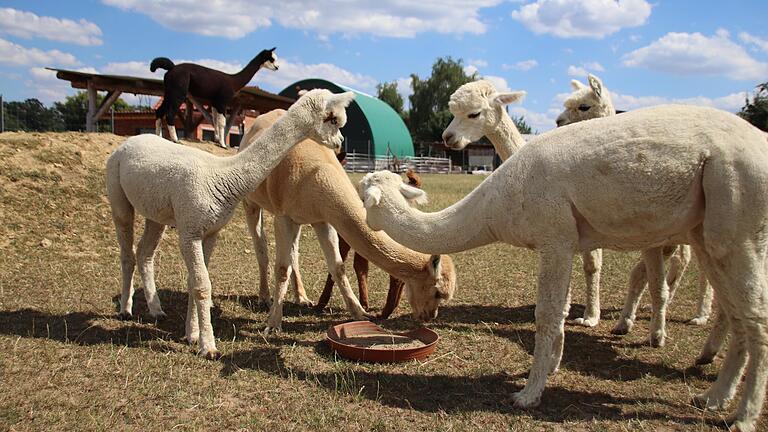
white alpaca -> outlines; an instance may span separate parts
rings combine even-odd
[[[521,101],[526,92],[497,93],[495,87],[488,81],[481,80],[463,85],[452,94],[448,107],[455,117],[443,133],[443,140],[448,147],[454,150],[461,150],[468,144],[485,136],[490,140],[501,159],[505,161],[525,144],[522,137],[504,108],[506,104]],[[575,80],[571,82],[580,100],[573,97],[566,101],[568,110],[558,118],[558,125],[562,122],[576,122],[616,114],[607,91],[603,91],[602,81],[590,74],[590,88]],[[575,323],[589,327],[597,325],[600,315],[599,290],[599,281],[602,262],[602,251],[599,249],[582,253],[583,270],[586,282],[588,298],[583,318],[576,319]],[[497,95],[498,104],[488,100],[489,95]],[[561,119],[568,113],[569,119]]]
[[[600,79],[594,75],[588,74],[588,87],[577,80],[571,80],[573,91],[564,102],[564,110],[556,119],[557,127],[595,118],[614,116],[616,112],[609,92]],[[599,280],[602,265],[602,251],[596,250],[584,256],[584,269],[587,276],[587,298],[584,317],[576,319],[575,323],[586,326],[594,326],[600,321]],[[622,313],[612,332],[616,334],[627,334],[633,326],[637,307],[646,282],[645,264],[641,261],[633,268],[630,279],[630,286]],[[664,253],[665,257],[670,259],[669,270],[666,277],[669,288],[669,301],[671,301],[682,279],[681,278],[690,261],[691,253],[689,245],[666,247]],[[702,325],[706,323],[711,312],[712,290],[703,273],[700,271],[698,313],[689,322],[696,325]],[[590,278],[590,272],[595,273]]]
[[[187,266],[189,296],[186,329],[186,337],[190,344],[200,340],[200,355],[210,358],[218,358],[210,316],[211,288],[207,268],[219,231],[232,217],[235,207],[246,194],[256,188],[294,145],[306,138],[312,138],[331,148],[339,148],[343,138],[339,130],[346,122],[345,108],[355,96],[352,92],[336,95],[326,90],[316,90],[308,93],[291,106],[287,113],[245,151],[230,157],[218,157],[200,150],[176,145],[155,135],[141,135],[129,138],[111,154],[107,162],[107,190],[121,252],[122,282],[120,317],[132,317],[133,271],[137,259],[150,313],[156,319],[164,316],[156,291],[154,277],[154,254],[166,225],[176,226],[178,232],[181,252]],[[146,217],[146,226],[135,255],[133,249],[133,229],[134,211]]]
[[[724,408],[733,398],[746,366],[744,393],[734,417],[734,426],[743,431],[753,431],[763,405],[768,374],[768,283],[764,269],[768,243],[764,227],[768,225],[768,147],[765,134],[733,114],[707,108],[671,105],[637,110],[630,113],[568,125],[537,137],[516,153],[463,200],[437,213],[424,213],[409,206],[406,199],[421,196],[423,191],[403,185],[399,176],[386,172],[368,174],[359,186],[367,211],[367,220],[372,229],[382,229],[403,245],[427,253],[459,252],[497,241],[536,250],[540,257],[536,311],[536,339],[533,363],[525,389],[512,396],[519,407],[538,405],[548,375],[558,369],[562,355],[565,318],[568,312],[571,265],[574,253],[605,247],[621,250],[642,250],[653,303],[652,338],[663,340],[668,289],[664,276],[662,250],[665,245],[691,244],[715,290],[732,336],[718,379],[706,392],[695,397],[694,402],[709,409]],[[476,119],[505,102],[500,95],[489,95],[485,106],[478,107]]]

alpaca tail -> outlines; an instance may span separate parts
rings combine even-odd
[[[173,62],[169,59],[164,57],[160,57],[153,59],[150,65],[150,71],[155,72],[158,68],[163,69],[170,71],[175,66]]]

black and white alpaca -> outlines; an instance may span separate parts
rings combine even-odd
[[[277,57],[273,48],[261,52],[250,61],[246,67],[236,74],[229,74],[197,64],[187,63],[176,65],[169,59],[164,57],[155,58],[151,63],[150,68],[151,72],[161,69],[167,70],[164,76],[164,95],[162,103],[156,111],[156,123],[158,135],[161,135],[161,124],[163,117],[166,121],[171,141],[178,142],[174,121],[177,111],[187,95],[208,100],[214,110],[213,121],[220,145],[226,148],[226,135],[224,131],[224,122],[219,120],[217,113],[224,114],[227,107],[237,92],[247,84],[262,66],[274,71],[278,70]]]

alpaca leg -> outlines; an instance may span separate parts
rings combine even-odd
[[[219,231],[208,233],[208,234],[204,236],[203,243],[203,248],[204,260],[206,268],[209,266],[210,260],[213,254],[219,235]]]
[[[316,233],[330,272],[333,276],[336,283],[339,286],[347,309],[355,319],[364,319],[370,317],[362,307],[353,292],[345,273],[344,266],[339,250],[338,241],[338,235],[331,225],[326,223],[319,223],[312,225]]]
[[[268,253],[269,253],[266,235],[264,227],[264,216],[261,208],[244,200],[244,206],[246,222],[251,236],[258,262],[260,279],[259,280],[259,286],[258,303],[271,307],[269,288],[269,260]]]
[[[199,319],[194,296],[190,294],[188,297],[188,305],[185,324],[185,338],[188,343],[192,345],[197,343],[199,339]]]
[[[156,320],[164,319],[166,316],[162,309],[159,297],[157,294],[154,273],[154,257],[165,229],[165,225],[147,219],[145,223],[145,229],[141,239],[138,244],[136,252],[136,256],[138,263],[139,272],[144,286],[144,292],[150,315]]]
[[[535,316],[536,320],[536,329],[534,355],[533,362],[525,388],[521,391],[512,395],[515,405],[524,408],[538,406],[548,375],[559,367],[564,335],[564,322],[569,309],[568,296],[573,253],[567,250],[556,250],[541,251],[538,281],[538,289]]]
[[[122,285],[120,303],[120,311],[117,318],[124,319],[132,319],[132,306],[134,289],[133,286],[133,274],[136,261],[133,246],[134,229],[133,227],[135,211],[133,207],[126,197],[118,183],[120,179],[108,179],[107,189],[120,252],[121,275]]]
[[[359,300],[362,307],[366,310],[369,308],[368,287],[368,282],[369,262],[366,258],[355,252],[354,257],[353,266],[358,280]]]
[[[162,127],[163,127],[161,118],[157,118],[155,124],[155,132],[158,136],[162,137],[163,133],[162,132]]]
[[[696,316],[689,321],[690,324],[697,325],[702,325],[706,324],[711,313],[713,299],[714,295],[712,287],[709,282],[703,269],[702,268],[697,256],[697,264],[700,270],[699,269],[698,287],[699,293]]]
[[[218,359],[221,355],[216,346],[211,319],[212,293],[211,284],[205,262],[205,256],[203,248],[203,239],[184,233],[180,233],[179,240],[181,252],[187,267],[188,275],[188,286],[189,296],[193,297],[198,316],[199,336],[199,355],[209,359]]]
[[[646,267],[643,261],[639,261],[634,267],[631,272],[629,286],[623,309],[620,316],[611,333],[619,335],[624,335],[629,333],[633,327],[636,316],[636,311],[640,301],[642,293],[645,287],[646,281]]]
[[[724,312],[720,306],[716,304],[716,311],[713,325],[706,342],[700,354],[694,363],[697,365],[703,365],[712,363],[715,356],[723,349],[728,332],[728,320]]]
[[[264,331],[266,337],[271,331],[278,332],[282,330],[283,305],[285,295],[287,292],[291,269],[291,249],[300,231],[300,226],[294,223],[286,217],[280,216],[275,216],[274,220],[275,230],[276,250],[275,271],[275,285],[267,325]]]
[[[299,226],[299,233],[296,237],[291,249],[291,265],[292,269],[291,276],[291,284],[293,289],[294,299],[294,303],[303,306],[313,306],[312,301],[307,296],[299,268],[299,247],[301,226]]]
[[[333,276],[329,273],[326,279],[325,285],[317,304],[317,309],[322,311],[326,308],[329,301],[331,297],[334,284]],[[351,248],[348,243],[339,236],[339,250],[342,261],[345,261],[348,254]]]
[[[575,324],[587,327],[593,327],[597,325],[600,319],[600,299],[599,295],[600,287],[600,278],[602,263],[602,249],[597,249],[582,254],[583,265],[583,269],[586,281],[587,300],[583,318],[578,318],[574,320]]]
[[[398,306],[401,299],[404,286],[404,282],[392,276],[390,276],[389,288],[385,305],[378,318],[387,319]]]
[[[226,135],[224,129],[224,121],[221,120],[224,116],[224,110],[213,107],[211,109],[212,113],[212,117],[214,130],[214,137],[218,144],[223,148],[227,148],[226,141]]]
[[[646,267],[647,279],[653,307],[650,328],[651,331],[650,340],[652,347],[662,347],[665,342],[666,333],[665,329],[666,319],[666,311],[669,295],[669,289],[666,283],[663,252],[661,247],[643,250],[643,260]]]
[[[680,284],[684,273],[691,259],[691,249],[689,245],[680,245],[673,248],[668,246],[664,248],[665,257],[669,255],[669,262],[666,280],[669,287],[669,302],[671,303]]]

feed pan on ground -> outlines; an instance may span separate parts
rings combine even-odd
[[[434,353],[439,336],[433,331],[424,327],[407,332],[390,332],[369,321],[355,321],[329,327],[326,336],[326,343],[342,356],[350,359],[371,362],[397,362],[424,358]]]

